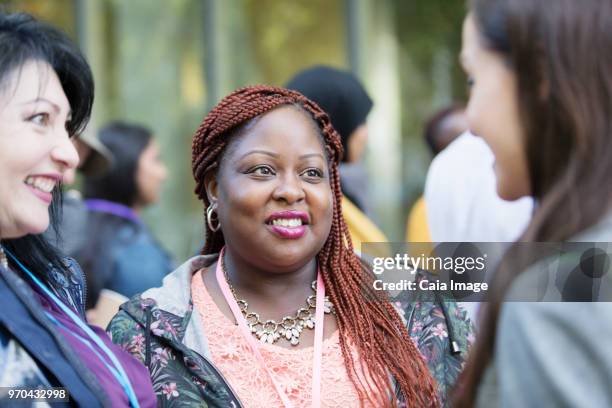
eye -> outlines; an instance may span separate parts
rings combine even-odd
[[[249,171],[249,174],[253,174],[259,176],[267,176],[274,175],[274,173],[273,169],[269,166],[257,166]]]
[[[321,169],[313,168],[308,168],[310,169],[306,169],[302,174],[306,176],[306,177],[315,178],[323,178],[323,171],[319,170]]]
[[[474,79],[473,77],[468,75],[466,80],[466,84],[469,90],[470,89],[473,87],[474,83]]]
[[[37,113],[27,118],[27,121],[29,121],[37,125],[42,126],[46,126],[48,125],[50,120],[50,116],[49,114],[45,112],[40,112],[42,113]]]

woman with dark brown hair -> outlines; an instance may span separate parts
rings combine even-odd
[[[465,354],[470,326],[453,303],[445,311],[435,302],[414,302],[399,311],[383,293],[376,292],[372,287],[373,276],[354,253],[342,212],[338,168],[343,146],[327,115],[300,93],[281,88],[258,86],[239,89],[222,100],[206,117],[194,136],[192,163],[198,197],[204,202],[207,240],[200,256],[193,258],[165,279],[162,288],[151,289],[125,305],[109,326],[114,341],[139,358],[149,367],[160,404],[205,404],[209,406],[288,407],[404,406],[435,407],[456,378]],[[446,322],[452,320],[459,347],[451,350]],[[433,381],[428,364],[439,383]]]
[[[486,141],[494,153],[498,195],[504,199],[515,200],[524,196],[533,196],[537,202],[531,222],[519,242],[612,242],[612,87],[612,3],[608,0],[559,0],[551,1],[515,0],[473,0],[464,24],[461,60],[468,75],[471,92],[467,112],[471,130]],[[540,252],[534,257],[506,256],[495,276],[489,305],[484,311],[478,338],[457,391],[457,406],[578,407],[612,407],[612,355],[609,351],[609,340],[612,335],[612,303],[502,302],[521,298],[524,288],[537,288],[542,278],[546,279],[552,259]],[[606,270],[596,277],[603,288],[610,285],[611,274]],[[556,270],[563,270],[569,258],[556,259]],[[579,291],[568,279],[563,290]],[[517,242],[508,253],[515,255],[521,247]]]

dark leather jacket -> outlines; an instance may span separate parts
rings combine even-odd
[[[89,371],[70,347],[61,334],[46,317],[29,283],[13,271],[0,266],[0,387],[65,387],[68,391],[72,404],[85,407],[111,406],[95,376]],[[68,273],[53,269],[49,271],[47,283],[51,290],[85,319],[84,305],[86,289],[83,273],[77,263],[70,258],[64,258]],[[8,395],[0,393],[0,406],[7,406],[11,405]],[[67,403],[52,406],[74,406]]]

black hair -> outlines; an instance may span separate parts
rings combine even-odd
[[[446,131],[445,133],[442,126],[447,119],[456,113],[460,113],[464,111],[464,107],[458,104],[453,104],[437,112],[427,120],[424,130],[424,139],[432,155],[435,156],[441,152],[446,146],[440,146],[440,139],[450,139]],[[456,137],[459,136],[458,134],[452,136]]]
[[[13,73],[18,72],[28,61],[36,61],[49,64],[57,75],[71,108],[71,118],[67,125],[68,133],[72,136],[79,134],[86,126],[90,118],[94,95],[93,77],[89,66],[81,52],[65,33],[46,23],[24,13],[7,14],[0,12],[0,92],[7,92],[6,84]],[[42,235],[28,235],[19,238],[2,240],[2,245],[20,260],[32,272],[46,280],[46,272],[53,266],[65,272],[65,267],[58,250],[49,244]],[[57,233],[61,214],[61,187],[59,184],[53,192],[53,200],[49,210],[50,216],[50,225]],[[9,264],[16,270],[15,266],[9,258]]]
[[[136,182],[139,158],[150,143],[152,138],[152,132],[143,126],[116,121],[109,124],[99,131],[99,139],[113,155],[114,161],[110,170],[99,176],[89,176],[84,179],[84,197],[94,199],[102,199],[122,204],[131,207],[137,203],[140,193]]]
[[[114,156],[113,164],[109,171],[99,176],[86,176],[84,180],[84,196],[88,199],[102,199],[132,207],[139,201],[140,193],[137,183],[137,173],[139,160],[142,154],[152,140],[152,132],[143,126],[116,121],[107,125],[100,130],[98,135],[100,140]],[[110,278],[111,269],[107,260],[113,258],[109,251],[117,245],[122,246],[129,245],[137,235],[142,226],[113,214],[91,211],[88,216],[87,227],[88,235],[85,239],[85,245],[74,255],[85,271],[88,285],[88,297],[86,305],[87,309],[94,308],[101,290],[106,287]]]
[[[327,66],[313,66],[296,74],[287,84],[286,88],[299,92],[314,102],[327,113],[334,127],[340,136],[344,152],[342,161],[346,162],[350,156],[349,151],[349,141],[355,130],[361,125],[366,123],[366,119],[373,106],[373,102],[364,87],[356,76],[352,73]]]
[[[0,13],[0,84],[4,83],[9,75],[29,61],[39,61],[47,63],[51,66],[57,75],[71,107],[71,118],[66,127],[71,137],[83,131],[90,118],[94,97],[94,88],[93,77],[89,66],[81,52],[65,33],[46,23],[38,20],[26,13],[8,14]]]

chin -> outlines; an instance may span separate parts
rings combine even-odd
[[[285,247],[285,251],[281,250],[280,253],[277,252],[272,255],[273,262],[278,268],[285,269],[290,269],[302,266],[312,260],[315,255],[311,257],[311,251],[302,248],[298,249],[291,248],[291,249]]]
[[[497,187],[497,195],[502,199],[506,201],[515,201],[530,195],[528,191],[524,192],[518,189],[508,188],[504,188],[503,184],[498,182]]]
[[[34,219],[29,220],[27,224],[26,223],[26,228],[24,228],[27,232],[22,235],[30,234],[34,235],[38,235],[43,233],[49,228],[50,224],[48,216],[43,219],[34,220]]]

